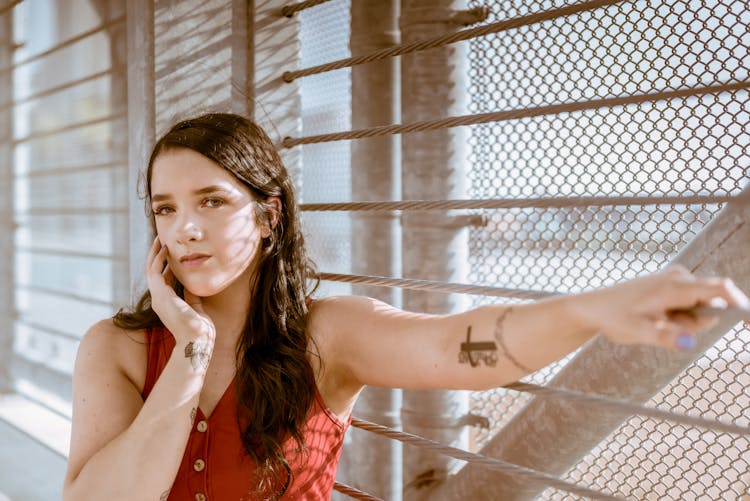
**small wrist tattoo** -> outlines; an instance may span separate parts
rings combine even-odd
[[[195,370],[203,369],[205,371],[208,367],[212,352],[208,344],[204,341],[191,341],[185,348],[184,353],[185,357],[191,359],[191,364]]]
[[[469,363],[471,367],[477,367],[481,362],[490,367],[495,367],[497,362],[497,345],[493,342],[471,342],[471,326],[468,326],[467,332],[466,341],[461,343],[459,354],[459,363]]]
[[[194,424],[197,413],[197,408],[195,407],[194,406],[191,410],[190,415],[190,419],[191,425]]]
[[[513,311],[513,307],[507,307],[497,319],[495,329],[495,337],[500,347],[502,355],[508,360],[518,369],[526,373],[533,373],[535,371],[519,362],[510,352],[507,347],[504,340],[504,323],[507,316]]]
[[[161,500],[159,501],[166,501],[168,498],[171,491],[171,489],[168,489],[162,493],[159,499]]]

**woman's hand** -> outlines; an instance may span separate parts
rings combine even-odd
[[[576,313],[586,327],[602,333],[612,341],[622,344],[643,344],[659,346],[676,350],[688,351],[696,347],[695,333],[715,325],[717,317],[699,317],[690,313],[690,309],[699,306],[710,306],[719,307],[734,306],[748,308],[750,300],[731,280],[720,278],[697,278],[682,266],[672,266],[661,272],[606,288],[582,294],[579,301],[574,301]]]
[[[184,300],[177,295],[171,284],[174,279],[167,260],[168,250],[156,237],[148,256],[146,269],[146,273],[151,299],[152,307],[164,324],[178,341],[184,340],[188,344],[198,339],[212,343],[215,338],[215,327],[212,321],[203,309],[200,298],[184,289]]]

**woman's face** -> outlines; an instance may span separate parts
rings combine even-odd
[[[255,201],[249,189],[230,173],[208,158],[188,148],[165,150],[155,159],[152,167],[151,188],[152,209],[159,239],[168,249],[168,260],[170,268],[178,280],[197,297],[209,297],[222,292],[234,283],[247,285],[254,270],[252,265],[259,248],[261,238],[267,236],[269,230],[258,225],[254,211]]]

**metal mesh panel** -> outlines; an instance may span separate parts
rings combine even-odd
[[[302,134],[306,135],[335,130],[347,130],[351,128],[351,69],[345,69],[313,76],[301,80],[302,112]],[[349,41],[350,1],[337,1],[320,5],[300,13],[301,58],[300,66],[305,67],[350,56]],[[302,147],[303,174],[301,200],[305,202],[332,201],[351,201],[350,142],[337,142],[332,144],[306,145]],[[333,213],[303,213],[302,218],[310,253],[320,270],[347,273],[351,272],[351,232],[349,214],[344,212]],[[351,285],[325,282],[321,284],[321,295],[350,293]]]
[[[633,417],[612,434],[567,474],[568,478],[637,499],[702,499],[706,500],[737,499],[748,492],[750,463],[746,452],[750,449],[750,442],[747,438],[638,417]],[[735,329],[726,335],[702,357],[693,364],[679,377],[652,399],[649,405],[667,410],[748,426],[750,419],[746,414],[750,401],[747,346],[750,338],[746,329]],[[555,500],[574,499],[568,494],[550,490],[542,498]]]
[[[750,141],[747,91],[739,91],[494,123],[471,127],[471,195],[475,198],[505,197],[736,194],[747,185]],[[750,67],[750,10],[744,1],[629,2],[473,40],[470,53],[471,111],[476,113],[713,85],[747,80]],[[471,281],[480,284],[573,292],[605,285],[664,267],[723,207],[709,205],[501,210],[487,212],[487,226],[471,229]],[[637,499],[734,499],[748,488],[747,439],[633,417],[567,474],[571,480]],[[647,404],[746,425],[750,377],[747,329],[731,332]],[[473,411],[492,418],[492,430],[475,434],[475,445],[479,449],[529,398],[507,390],[473,393]],[[507,2],[490,2],[492,22],[566,5],[562,2]],[[563,361],[529,377],[534,382],[548,381]],[[542,499],[572,499],[571,495],[547,490]],[[471,1],[471,7],[488,3]]]

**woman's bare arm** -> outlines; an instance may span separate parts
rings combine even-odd
[[[120,363],[125,342],[133,344],[124,332],[107,321],[93,326],[81,342],[74,372],[73,391],[73,422],[70,454],[64,488],[65,501],[98,499],[117,500],[154,500],[165,499],[179,467],[195,414],[204,378],[210,346],[194,342],[190,350],[185,343],[176,346],[170,359],[145,403],[139,390],[127,376]]]
[[[459,314],[438,316],[405,312],[369,298],[353,297],[332,298],[315,302],[312,307],[311,332],[319,338],[324,369],[335,376],[338,395],[333,401],[344,401],[365,385],[419,389],[485,389],[509,383],[572,352],[599,332],[621,344],[647,344],[672,349],[690,344],[696,332],[707,327],[713,319],[695,318],[677,312],[699,304],[708,304],[720,297],[725,303],[747,307],[749,299],[729,281],[718,279],[697,279],[680,267],[596,291],[511,306],[501,305],[483,307]]]
[[[111,322],[103,322],[96,325],[85,335],[79,348],[74,373],[73,424],[69,462],[64,488],[65,501],[100,499],[113,500],[155,500],[166,499],[180,464],[197,408],[206,373],[213,351],[216,333],[213,323],[203,310],[201,300],[186,290],[184,299],[179,297],[170,285],[173,279],[167,260],[168,250],[156,238],[148,255],[146,272],[153,309],[175,338],[176,347],[147,399],[143,403],[140,393],[127,376],[122,363],[126,356],[120,341],[127,338],[126,333],[115,328]]]

